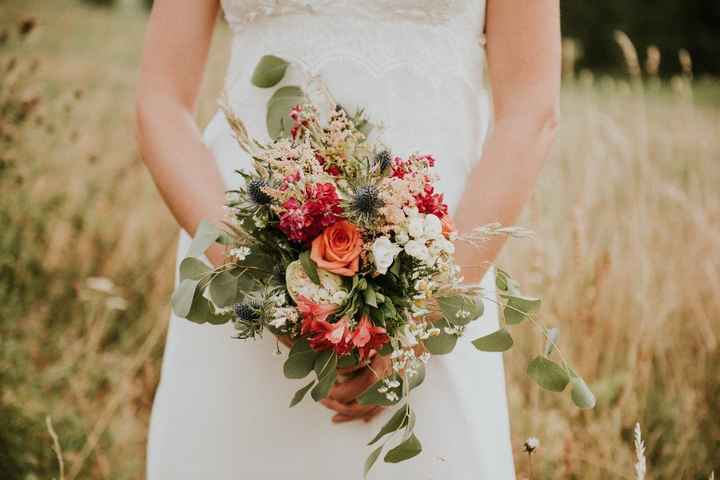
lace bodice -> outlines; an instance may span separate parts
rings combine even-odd
[[[405,21],[424,23],[438,24],[465,13],[478,13],[469,11],[476,2],[465,0],[371,0],[367,1],[349,0],[222,0],[226,15],[231,24],[237,26],[254,22],[268,17],[298,14],[331,14],[341,12],[346,15],[360,17],[372,17],[386,20]]]

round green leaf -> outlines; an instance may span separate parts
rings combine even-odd
[[[501,329],[497,331],[472,341],[472,343],[479,351],[494,352],[504,352],[511,348],[514,342],[509,332],[505,329]]]
[[[590,409],[595,407],[596,401],[594,394],[587,385],[582,378],[575,376],[570,379],[571,385],[571,397],[576,406],[582,409]]]
[[[306,339],[299,339],[294,344],[289,353],[288,358],[284,364],[284,374],[287,378],[298,379],[306,377],[313,369],[315,359],[319,354],[314,350],[310,346]]]
[[[413,432],[410,437],[394,448],[388,451],[383,460],[388,463],[397,463],[414,457],[421,453],[422,449],[422,445]]]
[[[171,303],[173,311],[178,317],[186,318],[191,309],[195,295],[199,282],[198,280],[186,279],[181,281],[171,297]]]
[[[560,392],[564,390],[570,380],[567,371],[557,364],[544,357],[536,357],[529,365],[527,371],[528,375],[532,378],[542,387],[551,391]]]
[[[221,308],[227,307],[237,302],[238,286],[238,278],[228,271],[224,271],[213,278],[210,283],[209,288],[210,297],[215,304],[216,305]]]
[[[458,296],[442,297],[437,301],[445,319],[453,325],[465,325],[481,316],[484,309],[484,305],[480,300],[476,300],[464,295],[456,295]]]
[[[251,78],[252,85],[262,88],[268,88],[273,86],[280,82],[284,76],[289,64],[287,61],[279,57],[271,55],[266,55],[261,58],[254,71]]]
[[[447,354],[453,351],[459,338],[455,335],[448,334],[443,331],[438,335],[432,336],[422,341],[425,347],[431,354],[438,355]]]
[[[505,320],[509,325],[515,325],[520,323],[533,313],[538,310],[541,304],[541,300],[537,298],[511,295],[502,295],[506,300],[506,304],[503,311]]]
[[[181,261],[179,268],[179,276],[181,281],[186,279],[199,280],[211,271],[211,268],[201,260],[195,257],[186,257]]]
[[[286,86],[278,89],[268,101],[266,123],[269,136],[274,140],[284,136],[290,136],[291,122],[289,115],[290,110],[297,105],[305,103],[306,99],[302,90],[296,86]]]

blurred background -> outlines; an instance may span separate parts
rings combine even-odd
[[[648,479],[707,479],[720,468],[720,81],[720,2],[707,0],[607,0],[600,2],[563,0],[564,48],[563,120],[559,139],[522,222],[537,231],[536,239],[510,242],[499,261],[544,301],[542,321],[561,330],[561,345],[599,397],[593,411],[578,411],[566,397],[544,393],[524,375],[528,360],[542,347],[530,332],[505,356],[518,477],[531,477],[524,439],[535,435],[542,443],[532,456],[532,479],[636,479],[635,424],[643,428]],[[133,90],[150,0],[0,0],[0,479],[143,479],[145,438],[151,404],[158,379],[172,283],[177,229],[141,163],[134,141]],[[228,52],[229,30],[219,21],[198,120],[202,126],[214,111]]]

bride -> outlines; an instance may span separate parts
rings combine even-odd
[[[345,107],[364,107],[369,118],[382,123],[378,138],[400,156],[419,150],[433,152],[440,161],[440,185],[460,233],[489,222],[513,223],[527,198],[554,139],[558,114],[560,42],[558,0],[428,0],[426,0],[155,0],[148,29],[138,91],[139,141],[143,156],[162,196],[182,229],[178,254],[184,254],[198,223],[205,218],[220,223],[225,192],[235,180],[234,169],[249,167],[249,159],[240,151],[223,116],[218,113],[201,136],[194,121],[194,110],[218,10],[222,7],[234,35],[225,93],[229,103],[256,137],[264,138],[265,108],[270,92],[251,86],[250,75],[259,58],[270,53],[292,61],[285,81],[292,84],[319,78]],[[369,369],[348,382],[335,385],[321,406],[307,401],[291,410],[286,404],[297,386],[281,375],[283,359],[272,355],[275,340],[267,333],[262,340],[242,345],[232,338],[232,326],[198,325],[173,317],[170,324],[161,378],[153,409],[148,448],[147,475],[150,480],[189,479],[359,479],[367,442],[386,420],[387,412],[357,404],[354,399],[377,380]],[[413,400],[425,453],[406,463],[378,465],[370,476],[376,479],[501,480],[514,478],[502,359],[500,354],[481,353],[462,340],[453,354],[430,359],[425,382]],[[458,245],[457,258],[468,282],[481,282],[492,291],[495,277],[488,267],[502,245],[498,238],[479,251]],[[471,339],[497,329],[498,311],[488,302],[483,320],[471,323]],[[206,252],[209,262],[221,264],[223,253],[218,244]],[[382,372],[385,360],[377,355],[373,371]]]

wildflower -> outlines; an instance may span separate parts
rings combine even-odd
[[[531,454],[539,447],[540,443],[539,439],[536,437],[529,437],[525,442],[523,446],[524,450],[528,453]]]

